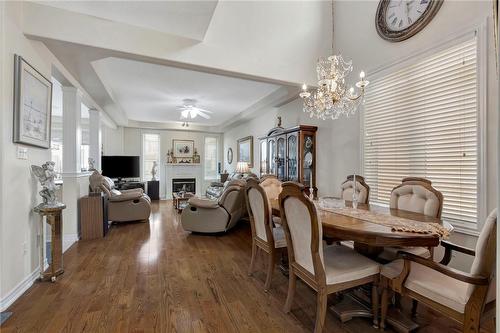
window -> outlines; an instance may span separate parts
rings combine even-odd
[[[51,127],[51,159],[55,164],[54,169],[60,179],[61,173],[62,173],[63,149],[63,102],[62,87],[60,83],[54,78],[52,78],[53,87],[52,100]]]
[[[143,180],[152,180],[152,175],[151,171],[155,161],[158,165],[158,169],[159,171],[160,153],[160,138],[159,134],[143,134],[143,149],[142,147],[143,153],[142,160],[143,166],[142,170]],[[158,180],[158,172],[156,176]]]
[[[478,219],[478,121],[479,117],[478,90],[477,37],[470,37],[448,48],[416,61],[405,67],[374,79],[367,90],[364,115],[363,163],[366,180],[370,187],[370,202],[388,204],[392,188],[399,184],[403,177],[411,176],[424,177],[432,181],[434,187],[444,194],[443,218],[472,228]]]
[[[208,180],[216,179],[218,174],[217,165],[218,161],[217,154],[218,156],[217,141],[217,137],[205,137],[204,156],[205,163],[204,164],[205,175],[205,179]]]

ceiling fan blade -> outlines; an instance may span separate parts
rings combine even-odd
[[[198,115],[202,117],[202,118],[209,119],[210,119],[210,115],[207,114],[201,111],[198,111]]]
[[[196,107],[197,110],[203,112],[210,114],[214,113],[213,112],[209,110],[204,109]]]

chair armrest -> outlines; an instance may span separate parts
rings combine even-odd
[[[472,249],[461,246],[447,241],[441,241],[441,245],[445,248],[445,252],[443,257],[440,263],[444,265],[448,265],[451,260],[452,256],[452,251],[455,251],[463,253],[468,255],[475,256],[475,251]]]
[[[195,207],[200,208],[211,209],[215,209],[220,207],[217,201],[213,200],[197,198],[198,197],[193,197],[188,200],[189,205]]]
[[[405,260],[405,266],[409,264],[410,261],[414,262],[432,269],[452,278],[463,282],[472,284],[477,285],[489,285],[490,279],[486,277],[478,275],[474,275],[458,270],[419,256],[410,253],[404,252],[399,252],[398,257]],[[403,268],[403,273],[405,270]]]
[[[119,202],[132,200],[139,199],[143,197],[143,193],[138,191],[134,191],[130,192],[122,192],[122,194],[109,197],[108,200],[111,202]]]

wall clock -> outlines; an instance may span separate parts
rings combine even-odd
[[[393,42],[397,42],[405,40],[413,36],[425,27],[433,18],[441,7],[443,0],[381,0],[378,5],[375,24],[378,34],[384,39]]]

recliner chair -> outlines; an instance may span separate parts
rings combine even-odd
[[[245,181],[239,180],[233,180],[226,186],[224,191],[218,200],[203,199],[195,197],[189,199],[187,207],[183,209],[181,216],[181,223],[184,230],[188,231],[204,233],[214,233],[227,231],[236,225],[245,212],[244,207],[244,193]]]
[[[103,176],[95,170],[89,179],[91,191],[94,192],[104,192],[107,198],[108,206],[108,220],[115,222],[137,221],[141,220],[145,222],[148,220],[151,212],[151,199],[144,193],[142,189],[134,189],[118,191],[114,187],[114,183],[110,178]]]

